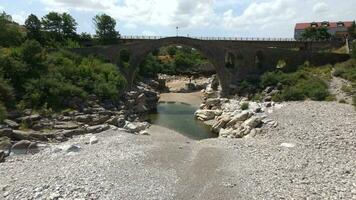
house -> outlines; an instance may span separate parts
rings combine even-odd
[[[305,29],[312,27],[318,28],[319,27],[326,27],[331,35],[336,37],[337,38],[343,39],[347,37],[348,35],[348,28],[351,27],[353,22],[351,21],[345,21],[333,22],[323,21],[325,22],[321,22],[301,23],[297,23],[295,27],[294,37],[297,41],[298,40],[302,39],[302,34],[304,33]]]

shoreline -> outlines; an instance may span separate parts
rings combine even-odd
[[[203,93],[199,91],[198,92],[186,93],[162,93],[160,94],[159,103],[164,102],[176,102],[188,104],[190,105],[199,107],[201,105],[202,101]]]

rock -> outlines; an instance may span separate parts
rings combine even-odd
[[[0,150],[7,151],[9,151],[10,150],[12,145],[11,144],[11,139],[8,137],[3,136],[5,137],[0,137]]]
[[[8,119],[5,119],[4,122],[7,126],[13,129],[17,129],[21,126],[16,122]]]
[[[22,140],[18,142],[13,145],[11,149],[14,150],[21,150],[30,149],[34,149],[38,148],[37,143],[26,140]]]
[[[203,121],[205,121],[213,119],[217,116],[219,116],[223,113],[222,112],[221,110],[197,110],[195,113],[195,117],[200,120]]]
[[[219,137],[231,137],[233,135],[233,131],[235,131],[231,128],[227,129],[222,129],[224,128],[220,129],[219,133]]]
[[[73,145],[75,144],[70,145],[72,144],[66,144],[68,145],[64,145],[58,148],[60,148],[60,149],[67,153],[74,152],[79,152],[81,148],[79,145]]]
[[[250,118],[243,123],[242,126],[246,127],[247,126],[251,128],[255,128],[261,124],[262,122],[262,120],[258,117],[256,117],[254,116]]]
[[[12,138],[13,130],[10,128],[3,128],[1,129],[0,130],[0,137],[7,137]]]
[[[99,142],[98,138],[96,136],[92,136],[90,139],[89,144],[91,145],[95,144]]]
[[[291,148],[292,148],[296,146],[295,144],[291,143],[283,143],[279,145],[282,147]]]
[[[218,120],[212,127],[212,131],[216,133],[220,133],[219,132],[221,128],[225,128],[226,124],[231,120],[230,116],[224,116],[219,119]]]
[[[54,129],[60,129],[69,130],[76,129],[80,126],[79,125],[73,122],[69,121],[70,122],[58,122],[58,123],[54,125]]]
[[[125,127],[124,125],[124,129],[131,133],[137,133],[141,131],[146,130],[148,127],[149,129],[150,124],[146,122],[126,122]]]
[[[272,101],[272,96],[266,96],[263,100],[266,102],[268,102]]]
[[[13,130],[13,132],[12,137],[9,137],[13,140],[35,140],[48,141],[48,137],[49,137],[53,134],[46,134],[38,132],[33,131],[29,131]]]
[[[111,118],[109,115],[103,115],[105,116],[100,115],[98,116],[97,116],[93,118],[92,119],[88,124],[92,126],[99,125],[104,123]]]
[[[254,102],[249,102],[249,110],[250,110],[255,113],[257,113],[261,112],[261,107],[258,103]]]
[[[86,128],[87,133],[99,133],[110,129],[110,126],[107,124],[103,124],[101,125],[91,126]]]
[[[30,124],[30,127],[34,130],[38,131],[44,129],[52,129],[53,127],[53,121],[48,119],[43,119],[39,120],[39,121],[32,124]]]
[[[211,107],[220,105],[220,99],[218,98],[213,98],[211,99],[207,99],[205,102],[206,106]]]
[[[82,135],[88,132],[83,128],[76,128],[78,129],[66,130],[62,131],[61,134],[66,137],[72,137],[78,135]]]
[[[73,120],[78,121],[76,122],[88,123],[92,121],[93,117],[92,115],[87,114],[85,115],[79,115],[74,117]]]
[[[269,86],[267,87],[266,88],[264,91],[267,95],[268,93],[269,95],[270,91],[271,93],[274,88]]]
[[[109,124],[120,128],[124,126],[125,124],[125,120],[124,116],[115,116],[111,117],[108,121],[105,122]]]
[[[5,152],[2,150],[0,150],[0,163],[5,161]]]
[[[227,124],[226,126],[229,127],[236,126],[234,125],[238,122],[241,122],[246,120],[253,114],[248,111],[241,111],[243,112],[239,113],[232,118]]]
[[[150,135],[147,130],[142,130],[144,131],[140,131],[139,134],[141,135],[145,135],[146,136]]]
[[[32,114],[34,115],[31,115],[23,117],[17,118],[16,121],[21,122],[27,123],[28,124],[32,124],[32,123],[41,119],[41,116],[37,114]]]

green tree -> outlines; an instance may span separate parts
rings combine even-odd
[[[8,47],[12,46],[16,46],[20,45],[23,40],[24,36],[20,28],[20,26],[12,21],[12,17],[4,12],[2,13],[0,13],[0,46]]]
[[[356,23],[354,20],[351,26],[351,27],[348,28],[348,32],[352,39],[356,39]]]
[[[108,15],[104,14],[100,14],[102,15],[97,15],[93,18],[94,24],[96,28],[96,36],[99,40],[101,44],[109,44],[114,42],[118,39],[119,35],[119,32],[115,30],[116,23],[115,19],[114,19]]]
[[[36,40],[41,43],[43,42],[43,39],[41,31],[41,22],[36,15],[32,14],[30,15],[29,15],[25,22],[25,27],[27,31],[27,39],[34,40]]]
[[[331,34],[329,33],[327,28],[325,27],[320,27],[318,28],[312,27],[308,28],[307,28],[302,35],[302,38],[306,40],[327,40],[331,38]]]
[[[61,15],[62,19],[62,28],[61,26],[62,32],[65,38],[69,38],[73,39],[77,37],[76,31],[77,27],[77,23],[73,17],[69,14],[68,13],[64,13]]]

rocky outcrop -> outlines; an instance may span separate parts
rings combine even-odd
[[[244,98],[235,97],[231,99],[219,98],[219,92],[212,89],[212,84],[209,84],[206,90],[204,90],[204,101],[199,110],[195,111],[195,117],[199,120],[206,122],[206,124],[211,125],[211,130],[219,135],[219,137],[238,138],[249,136],[254,136],[260,133],[262,126],[277,127],[277,122],[267,118],[266,112],[272,111],[277,104],[273,102],[251,102]],[[268,94],[276,90],[273,88],[265,89]]]

